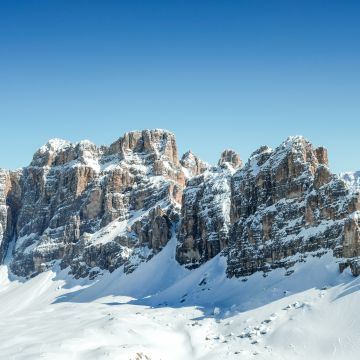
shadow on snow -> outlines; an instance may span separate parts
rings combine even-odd
[[[203,313],[203,317],[225,318],[237,313],[256,309],[273,302],[281,300],[303,292],[310,289],[322,290],[340,286],[342,292],[333,301],[360,289],[360,279],[354,279],[347,269],[340,275],[337,262],[330,252],[320,258],[309,256],[305,263],[298,263],[293,267],[294,272],[286,277],[286,269],[275,269],[264,277],[262,273],[256,273],[246,278],[228,279],[225,274],[226,264],[225,258],[218,256],[196,269],[191,271],[186,270],[177,263],[174,258],[173,244],[169,244],[163,251],[148,262],[140,265],[133,273],[125,275],[121,268],[111,274],[107,273],[95,280],[74,280],[63,272],[58,273],[54,280],[65,280],[65,287],[71,289],[76,285],[82,285],[81,288],[59,296],[53,303],[73,302],[82,303],[96,301],[108,306],[139,305],[151,308],[170,307],[174,308],[195,307]]]

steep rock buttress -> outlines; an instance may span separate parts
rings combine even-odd
[[[331,173],[328,167],[327,151],[324,147],[315,148],[302,137],[291,137],[274,150],[264,146],[255,151],[244,166],[239,156],[233,150],[224,150],[216,167],[210,166],[189,151],[179,160],[174,134],[164,130],[131,131],[108,147],[98,147],[87,140],[74,144],[58,139],[51,140],[36,152],[30,165],[17,171],[0,170],[0,256],[3,260],[7,252],[11,256],[10,267],[13,273],[22,276],[32,276],[57,264],[64,268],[68,267],[75,277],[95,276],[103,270],[112,271],[121,267],[128,273],[161,251],[173,235],[177,237],[176,260],[191,270],[219,254],[227,258],[227,276],[247,276],[257,271],[267,272],[278,267],[290,268],[296,261],[303,261],[309,256],[319,256],[330,251],[340,259],[340,271],[349,265],[356,276],[360,273],[360,197],[355,176],[346,175],[343,179]]]

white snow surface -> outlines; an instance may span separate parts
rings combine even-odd
[[[218,256],[194,271],[184,270],[174,259],[176,241],[174,237],[163,251],[128,275],[123,274],[121,269],[91,281],[87,279],[75,280],[64,271],[55,268],[26,281],[11,276],[6,265],[0,266],[0,359],[87,359],[172,359],[176,360],[193,359],[215,360],[222,359],[357,359],[360,352],[360,313],[357,308],[360,301],[360,279],[352,277],[348,269],[339,274],[337,261],[330,252],[320,258],[309,256],[307,262],[295,265],[293,274],[285,277],[286,269],[273,270],[267,277],[257,273],[245,279],[228,279],[225,275],[225,259]]]
[[[39,152],[42,154],[49,152],[54,153],[62,150],[71,145],[72,144],[68,141],[63,139],[56,138],[52,138],[54,139],[51,139],[44,145],[39,149]]]

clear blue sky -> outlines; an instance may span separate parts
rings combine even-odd
[[[89,139],[98,144],[109,144],[128,130],[148,128],[166,128],[176,133],[180,152],[190,148],[208,162],[215,163],[224,148],[235,148],[244,160],[261,144],[275,146],[290,135],[302,134],[318,145],[322,144],[329,148],[332,169],[336,172],[360,168],[360,0],[219,0],[113,1],[71,0],[35,1],[0,0],[0,167],[14,168],[28,164],[34,151],[50,138],[59,137],[74,141]]]

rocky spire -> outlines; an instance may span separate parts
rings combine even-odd
[[[242,162],[239,155],[234,151],[228,149],[223,151],[219,160],[218,163],[219,166],[224,167],[229,166],[233,168],[233,169],[237,169],[241,167],[242,166]]]
[[[210,168],[210,165],[203,161],[190,150],[183,154],[183,155],[180,161],[181,164],[186,171],[188,179],[189,178],[202,174],[205,171]]]

